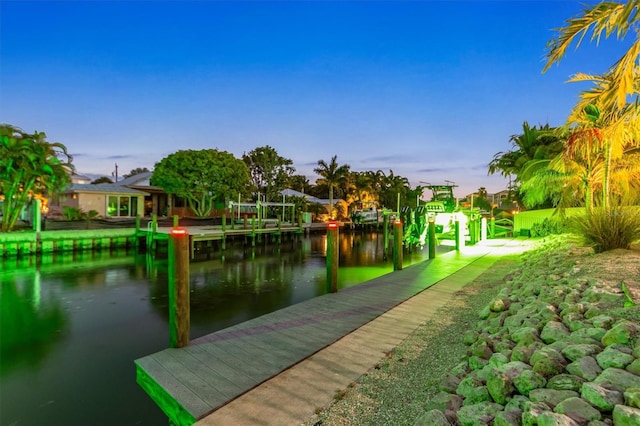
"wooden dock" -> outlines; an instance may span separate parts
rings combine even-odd
[[[212,241],[222,241],[223,247],[228,238],[239,237],[248,237],[252,239],[252,245],[255,245],[255,240],[265,236],[270,236],[273,238],[280,238],[286,234],[294,235],[308,232],[312,229],[320,230],[325,228],[313,227],[309,224],[300,224],[283,223],[272,221],[266,221],[261,223],[259,227],[254,224],[245,228],[241,223],[236,226],[184,226],[180,228],[185,230],[189,236],[190,256],[192,260],[195,256],[197,243],[203,243],[207,244]],[[149,229],[140,229],[139,234],[147,240],[147,246],[150,247],[156,240],[167,240],[170,232],[175,228],[172,227],[159,227],[155,230]]]
[[[175,424],[182,425],[191,424],[285,370],[335,342],[401,303],[496,250],[501,241],[493,240],[488,244],[465,249],[464,253],[450,252],[433,259],[383,276],[360,285],[312,299],[193,340],[189,346],[179,349],[170,348],[135,361],[137,372],[137,381]]]

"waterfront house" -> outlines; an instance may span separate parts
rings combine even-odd
[[[62,211],[65,206],[82,209],[84,212],[95,211],[101,216],[105,218],[126,217],[134,217],[144,211],[144,199],[149,193],[116,184],[102,183],[104,184],[73,184],[67,189],[59,194],[56,198],[54,205]]]

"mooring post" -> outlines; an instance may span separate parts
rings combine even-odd
[[[384,245],[384,250],[383,257],[385,261],[387,258],[388,249],[389,237],[389,216],[385,214],[383,214],[383,223]]]
[[[326,289],[327,287],[327,293],[336,293],[338,290],[337,284],[338,280],[339,254],[339,243],[338,245],[339,229],[337,223],[333,221],[328,223],[327,230],[327,249],[326,260],[327,282]]]
[[[476,219],[474,214],[472,214],[468,223],[469,232],[470,240],[469,244],[473,246],[476,242]]]
[[[173,228],[177,228],[179,224],[179,216],[177,215],[173,215]]]
[[[429,247],[429,258],[432,259],[436,257],[436,241],[435,222],[435,218],[431,216],[428,219],[428,231],[429,243],[428,241]]]
[[[298,221],[299,231],[301,232],[303,229],[303,216],[302,212],[298,212]]]
[[[38,236],[41,231],[41,200],[37,198],[35,198],[33,205],[33,221],[32,225],[33,229],[37,234]]]
[[[495,217],[492,216],[491,218],[490,225],[490,238],[495,238]]]
[[[190,336],[190,302],[189,279],[190,275],[189,268],[189,235],[185,228],[174,228],[169,235],[169,255],[168,260],[169,294],[169,316],[170,338],[170,347],[175,348],[185,347],[189,344]]]
[[[487,239],[487,222],[486,218],[482,217],[481,220],[480,236],[480,240],[483,241]]]
[[[461,242],[460,222],[458,218],[456,218],[454,227],[455,233],[455,251],[459,251],[461,247],[460,241]]]
[[[402,270],[403,262],[403,249],[402,232],[403,224],[399,219],[394,222],[394,240],[393,261],[394,271],[398,270]]]
[[[226,230],[226,214],[222,214],[222,229],[221,227],[223,234]]]
[[[252,240],[252,247],[255,247],[255,219],[256,218],[252,217],[251,226],[253,227],[251,228],[252,230],[251,236]]]

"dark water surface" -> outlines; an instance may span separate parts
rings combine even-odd
[[[6,261],[0,265],[0,426],[44,425],[168,425],[167,418],[136,383],[134,360],[168,347],[167,261],[142,254],[107,252],[72,254],[36,261],[32,259]],[[326,293],[325,236],[320,234],[276,244],[261,244],[253,249],[238,242],[227,245],[223,261],[220,251],[214,251],[208,256],[201,252],[191,266],[191,337],[195,338]],[[344,231],[340,236],[339,288],[351,286],[392,271],[391,260],[383,260],[383,239],[381,234],[350,234]],[[427,249],[404,255],[404,266],[428,257]]]

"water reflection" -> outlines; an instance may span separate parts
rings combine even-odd
[[[50,425],[87,424],[166,424],[166,418],[135,382],[133,360],[168,347],[167,259],[129,252],[102,251],[5,261],[1,264],[0,369],[0,424]],[[326,291],[325,235],[314,235],[308,238],[286,239],[281,245],[261,243],[252,248],[239,242],[228,242],[224,253],[215,244],[210,251],[198,251],[196,261],[191,263],[191,337],[198,337],[322,294]],[[344,232],[340,238],[340,257],[339,288],[351,286],[393,270],[390,261],[384,262],[382,237],[375,234],[351,234]],[[405,255],[406,264],[426,257],[421,254]]]

